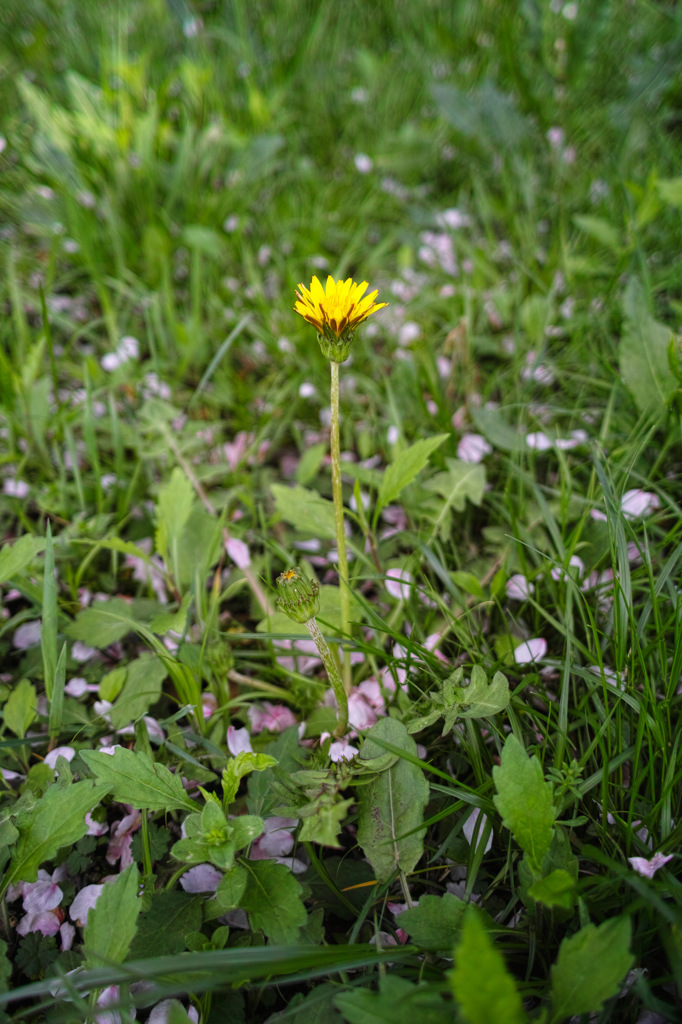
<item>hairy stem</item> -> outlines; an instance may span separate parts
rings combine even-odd
[[[319,652],[331,683],[337,704],[337,725],[333,735],[338,738],[344,735],[348,726],[348,702],[347,695],[338,670],[336,662],[318,626],[314,617],[305,622],[305,626],[314,642]]]
[[[350,593],[348,579],[348,567],[344,526],[344,514],[340,462],[339,405],[339,364],[331,360],[331,409],[330,440],[332,481],[338,560],[338,569],[340,580],[341,620],[341,632],[346,637],[350,637]],[[351,691],[351,672],[350,649],[344,646],[342,659],[343,683],[347,695]]]

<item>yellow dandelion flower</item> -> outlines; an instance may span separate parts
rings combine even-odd
[[[320,345],[324,354],[333,362],[344,362],[348,357],[355,330],[369,316],[388,304],[375,302],[378,289],[365,296],[368,282],[356,283],[351,279],[336,281],[329,275],[325,290],[317,277],[313,278],[309,289],[299,283],[294,310],[316,329]]]

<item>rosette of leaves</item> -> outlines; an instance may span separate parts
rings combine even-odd
[[[502,711],[508,706],[510,699],[508,679],[500,672],[495,672],[490,683],[483,668],[477,665],[473,667],[469,682],[463,682],[464,668],[459,666],[442,684],[439,691],[428,694],[422,707],[430,705],[430,709],[407,724],[408,732],[412,734],[419,732],[443,718],[442,736],[452,730],[456,721],[463,718],[487,718]]]
[[[172,856],[181,861],[192,864],[211,863],[223,870],[228,870],[233,866],[237,852],[245,847],[265,831],[263,819],[254,815],[244,815],[228,820],[217,798],[207,793],[207,802],[201,813],[189,814],[184,823],[185,838],[175,843],[171,850]]]

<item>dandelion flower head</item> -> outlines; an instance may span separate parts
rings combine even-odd
[[[348,356],[355,331],[360,324],[372,314],[385,307],[388,303],[375,303],[378,289],[365,296],[368,282],[356,283],[350,278],[336,281],[329,275],[325,290],[317,277],[313,278],[309,289],[300,283],[296,293],[297,299],[294,310],[316,329],[322,350],[331,361],[343,362]]]

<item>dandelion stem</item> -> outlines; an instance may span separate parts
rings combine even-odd
[[[337,725],[334,731],[334,736],[338,738],[344,735],[348,726],[348,702],[347,695],[338,670],[337,665],[326,641],[317,624],[316,619],[313,617],[306,621],[305,625],[319,652],[331,683],[337,704]]]
[[[332,483],[336,531],[338,566],[340,581],[341,621],[341,631],[345,638],[350,636],[350,593],[348,579],[348,567],[344,526],[344,513],[340,461],[339,402],[339,363],[330,360],[331,372],[331,407],[330,444]],[[346,694],[351,691],[351,672],[350,651],[349,647],[343,647],[342,663],[343,683]]]

